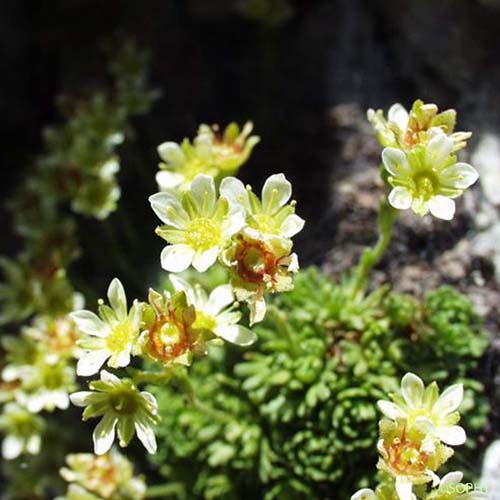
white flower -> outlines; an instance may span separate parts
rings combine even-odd
[[[163,192],[152,195],[149,199],[153,210],[165,225],[157,228],[157,234],[171,244],[163,250],[161,256],[161,264],[164,269],[170,272],[182,272],[191,265],[199,272],[204,272],[214,264],[220,251],[229,239],[243,227],[244,223],[243,215],[240,209],[230,209],[226,200],[222,198],[216,199],[216,192],[213,178],[205,175],[198,175],[191,184],[190,190],[181,194],[177,192]]]
[[[2,456],[7,460],[12,460],[24,453],[35,455],[39,453],[41,444],[41,433],[44,427],[43,420],[39,417],[31,413],[26,409],[14,403],[10,403],[4,406],[3,412],[0,416],[0,431],[5,434],[2,444]]]
[[[269,177],[264,184],[261,195],[261,200],[248,188],[247,189],[239,179],[229,176],[222,181],[220,189],[221,195],[226,198],[233,207],[240,207],[244,210],[247,217],[247,224],[252,228],[262,233],[287,238],[291,238],[301,231],[304,225],[304,220],[295,214],[295,202],[288,204],[292,193],[291,183],[285,178],[284,174],[276,174]]]
[[[438,386],[434,383],[425,388],[422,380],[413,373],[408,373],[402,378],[401,389],[401,394],[393,396],[394,402],[378,400],[378,407],[386,417],[392,420],[405,419],[410,427],[416,424],[422,427],[427,426],[429,432],[444,443],[454,446],[463,444],[467,438],[464,429],[456,424],[460,418],[458,410],[463,398],[463,384],[456,384],[447,388],[439,397]]]
[[[351,496],[351,500],[376,500],[376,495],[374,491],[370,489],[365,488],[360,490],[359,490],[354,494]]]
[[[133,477],[133,467],[130,461],[114,449],[108,453],[98,456],[88,453],[69,454],[66,458],[67,467],[63,467],[60,471],[61,477],[69,483],[73,483],[83,489],[79,491],[80,495],[92,493],[103,499],[120,499],[124,498],[138,500],[143,499],[146,491],[146,485],[142,477]],[[82,500],[88,497],[83,495]]]
[[[121,379],[103,369],[100,374],[100,381],[94,381],[89,384],[90,391],[83,391],[75,393],[70,396],[71,401],[75,406],[86,407],[83,416],[83,420],[98,417],[103,417],[93,432],[94,450],[97,455],[101,455],[109,451],[115,438],[115,428],[118,434],[120,446],[126,447],[135,433],[149,453],[155,454],[157,447],[154,429],[159,421],[157,402],[153,395],[147,392],[140,392],[130,379]]]
[[[107,294],[111,307],[101,304],[99,308],[99,317],[91,311],[84,310],[71,313],[70,316],[76,324],[78,329],[88,337],[78,341],[79,346],[86,351],[79,360],[77,366],[77,374],[81,376],[89,376],[97,373],[107,360],[109,366],[115,368],[128,366],[131,355],[137,353],[136,346],[139,330],[140,315],[141,311],[139,303],[135,302],[128,313],[126,296],[123,286],[119,280],[115,278],[110,283]]]
[[[176,291],[184,291],[189,304],[195,307],[196,313],[196,319],[192,327],[199,328],[208,330],[225,340],[238,345],[245,346],[252,344],[256,340],[256,336],[252,331],[245,327],[238,324],[241,318],[241,313],[228,308],[235,300],[231,285],[222,285],[215,288],[208,297],[204,289],[199,285],[192,286],[190,283],[176,276],[171,275],[170,279]]]
[[[417,146],[411,151],[406,153],[400,149],[392,148],[385,148],[382,153],[382,158],[385,168],[389,174],[388,181],[393,188],[388,197],[389,202],[394,208],[402,210],[411,208],[418,215],[424,216],[430,211],[435,217],[446,220],[451,220],[455,212],[455,203],[453,199],[461,195],[463,191],[475,183],[478,177],[477,171],[469,164],[456,162],[456,156],[452,154],[453,141],[438,129],[426,146]]]

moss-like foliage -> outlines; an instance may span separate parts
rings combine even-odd
[[[353,299],[348,283],[338,285],[315,269],[308,269],[297,276],[295,290],[276,298],[263,325],[255,328],[260,340],[249,351],[229,349],[215,351],[192,366],[190,373],[199,400],[218,412],[208,411],[188,405],[175,387],[156,388],[163,419],[159,431],[159,454],[151,458],[166,479],[179,484],[179,498],[234,499],[250,498],[277,499],[346,499],[359,487],[374,484],[378,414],[376,401],[398,388],[402,375],[411,369],[428,383],[435,379],[442,386],[462,381],[466,388],[462,425],[468,430],[469,447],[474,447],[474,436],[485,424],[488,406],[479,383],[469,378],[488,343],[488,338],[470,302],[451,288],[444,287],[430,293],[419,303],[415,299],[382,289],[366,297]]]

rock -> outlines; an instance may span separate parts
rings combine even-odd
[[[487,201],[496,206],[500,205],[500,140],[499,136],[491,133],[486,133],[481,138],[471,157],[471,162],[478,171],[482,190]]]

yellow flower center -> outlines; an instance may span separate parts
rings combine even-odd
[[[138,407],[138,402],[135,393],[131,391],[125,390],[117,390],[110,396],[109,403],[115,412],[121,415],[132,415],[137,411]]]
[[[253,216],[249,224],[251,227],[264,233],[273,234],[279,234],[279,228],[273,217],[263,213],[257,214]]]
[[[159,334],[159,338],[164,348],[167,348],[175,345],[179,343],[184,333],[174,324],[168,322],[163,325],[160,330]]]
[[[131,330],[127,322],[124,322],[117,325],[106,339],[106,343],[107,347],[111,352],[115,353],[120,351],[126,348],[131,341]]]
[[[197,218],[191,221],[186,230],[186,243],[192,248],[197,251],[205,251],[219,244],[221,237],[221,232],[220,228],[213,220],[203,217],[205,218]]]
[[[425,200],[431,199],[436,193],[438,184],[438,180],[434,172],[430,171],[425,171],[419,173],[413,177],[414,187],[413,191],[414,198],[421,198]]]
[[[203,312],[196,310],[196,319],[194,323],[193,322],[193,327],[197,329],[205,329],[209,331],[213,332],[216,326],[216,321],[214,317]]]

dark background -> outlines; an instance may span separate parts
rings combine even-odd
[[[30,174],[31,159],[43,150],[41,128],[61,119],[54,102],[59,93],[76,93],[108,84],[105,46],[132,38],[151,52],[151,84],[163,94],[148,115],[134,120],[135,138],[122,147],[121,208],[104,223],[81,219],[80,239],[85,255],[73,269],[76,276],[86,276],[102,291],[113,275],[125,275],[126,267],[146,269],[127,280],[137,294],[144,294],[145,281],[152,280],[162,242],[152,234],[156,221],[147,205],[147,196],[155,191],[154,174],[157,168],[156,146],[163,141],[193,137],[199,123],[253,120],[262,141],[240,175],[258,187],[269,174],[282,171],[292,180],[301,215],[309,222],[297,241],[302,263],[320,263],[334,241],[337,222],[331,207],[331,183],[349,173],[337,158],[343,137],[331,118],[332,109],[342,103],[355,103],[360,108],[385,107],[398,100],[408,107],[416,97],[459,110],[460,129],[480,131],[498,128],[500,117],[500,29],[500,4],[492,0],[370,0],[290,1],[294,14],[282,25],[271,27],[238,14],[238,1],[211,0],[97,1],[90,0],[0,1],[0,160],[1,167],[0,200],[5,200]],[[13,235],[8,212],[0,212],[0,253],[15,254],[21,244]],[[116,244],[124,251],[120,262],[107,252],[105,242],[111,231],[116,235]]]

